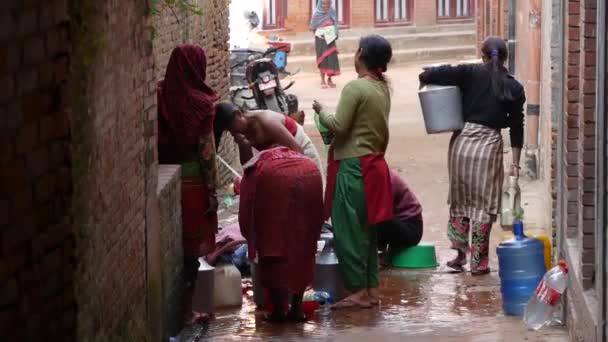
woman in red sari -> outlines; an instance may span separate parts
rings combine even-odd
[[[184,265],[184,270],[187,287],[185,297],[185,323],[188,325],[207,320],[209,315],[193,312],[192,307],[192,297],[194,293],[199,265],[198,258],[213,251],[215,246],[215,235],[217,228],[217,200],[216,196],[217,174],[213,128],[214,114],[214,103],[217,99],[216,93],[205,83],[206,75],[206,56],[203,49],[196,45],[180,45],[173,50],[167,68],[164,80],[158,84],[158,142],[159,164],[180,164],[182,168],[182,210]]]
[[[244,174],[241,184],[239,222],[242,234],[248,240],[250,260],[258,260],[256,271],[264,288],[269,292],[273,310],[266,318],[271,321],[301,321],[306,319],[302,310],[302,298],[306,287],[312,283],[314,272],[316,248],[323,220],[323,188],[320,170],[313,160],[301,153],[303,150],[287,127],[291,119],[275,120],[273,115],[246,116],[229,104],[218,105],[215,127],[218,140],[224,130],[231,132],[238,144],[244,166]],[[291,308],[286,312],[285,304],[291,295]],[[250,154],[253,146],[260,152],[254,155]]]

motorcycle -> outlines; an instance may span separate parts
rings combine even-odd
[[[256,53],[250,50],[233,50],[231,56],[232,61],[236,63],[231,66],[231,93],[232,101],[245,110],[262,109],[267,109],[282,113],[286,115],[292,116],[298,113],[298,100],[296,96],[292,94],[287,94],[286,91],[296,83],[292,80],[286,87],[282,87],[280,77],[279,69],[271,57],[280,49],[274,46],[262,54]]]

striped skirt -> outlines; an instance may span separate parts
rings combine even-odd
[[[466,217],[480,223],[493,223],[500,211],[502,187],[504,175],[503,156],[503,143],[500,131],[476,123],[467,123],[460,133],[454,133],[450,142],[448,161],[449,175],[449,192],[448,201],[451,217]]]

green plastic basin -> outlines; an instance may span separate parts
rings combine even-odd
[[[438,264],[434,245],[430,243],[420,243],[419,245],[401,250],[391,250],[391,262],[394,267],[401,268],[433,268],[438,266]]]

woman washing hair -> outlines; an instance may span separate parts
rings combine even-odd
[[[463,97],[463,110],[465,126],[462,131],[454,133],[450,141],[448,162],[450,219],[448,225],[448,237],[451,241],[453,249],[458,251],[457,257],[446,264],[456,271],[462,272],[466,263],[466,254],[469,243],[469,230],[472,229],[471,251],[471,271],[473,275],[489,274],[488,259],[491,227],[500,211],[502,186],[504,174],[503,157],[503,143],[500,129],[509,128],[512,151],[512,162],[509,168],[509,174],[518,177],[521,148],[523,144],[524,119],[523,110],[525,95],[523,86],[510,75],[504,65],[509,53],[505,43],[500,37],[488,37],[484,42],[482,48],[483,64],[466,64],[455,66],[444,66],[428,69],[419,75],[420,84],[454,85],[460,87]]]
[[[384,74],[392,57],[392,49],[390,44],[383,36],[371,35],[361,39],[355,58],[355,67],[359,78],[349,82],[343,89],[335,115],[325,112],[322,105],[315,101],[313,107],[318,114],[320,122],[335,135],[329,153],[328,175],[325,208],[326,217],[331,215],[335,236],[336,250],[346,287],[352,294],[335,305],[335,309],[351,307],[360,308],[367,308],[379,303],[378,287],[379,287],[377,246],[377,231],[373,225],[393,219],[393,203],[389,169],[384,157],[389,138],[388,120],[391,103],[390,92]]]

